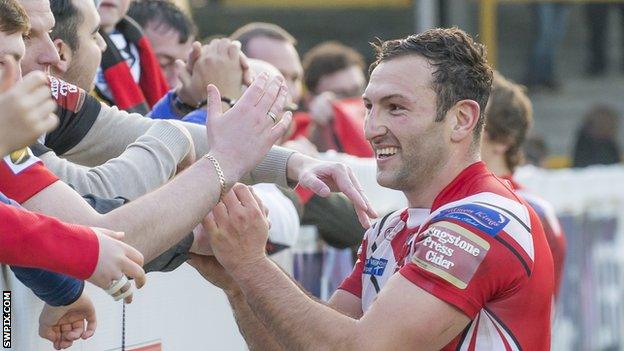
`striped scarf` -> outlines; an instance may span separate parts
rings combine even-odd
[[[143,33],[139,25],[130,18],[126,17],[117,24],[116,28],[124,37],[129,45],[134,44],[139,51],[140,69],[141,73],[138,85],[134,80],[129,67],[118,48],[114,44],[106,33],[101,33],[107,45],[107,49],[103,54],[101,65],[105,81],[113,96],[111,103],[126,111],[147,114],[155,103],[166,94],[169,88],[164,77],[150,43]],[[106,100],[103,94],[96,87],[96,92],[100,98]]]

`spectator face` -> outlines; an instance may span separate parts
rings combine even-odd
[[[299,103],[302,95],[302,84],[303,70],[299,56],[294,46],[286,41],[278,40],[266,37],[256,37],[249,41],[247,48],[247,53],[250,58],[254,58],[265,61],[273,65],[281,72],[285,79],[291,96],[294,103]]]
[[[354,97],[358,97],[363,93],[366,83],[365,76],[360,67],[356,66],[352,66],[325,76],[320,78],[317,86],[316,93],[320,94],[324,92],[331,92],[335,94],[338,99]]]
[[[50,67],[59,63],[60,58],[56,49],[50,37],[49,33],[54,26],[55,22],[48,0],[19,0],[24,8],[30,20],[31,28],[29,38],[25,40],[26,48],[26,52],[21,65],[23,74],[27,74],[32,71],[39,70],[49,73]]]
[[[101,25],[107,34],[108,33],[112,32],[117,23],[125,16],[128,10],[131,0],[103,0],[98,7],[98,11],[101,18]]]
[[[66,62],[66,67],[58,74],[63,79],[80,87],[88,91],[92,90],[97,69],[101,61],[102,53],[106,48],[106,44],[98,31],[100,24],[100,19],[93,1],[73,0],[73,3],[81,14],[84,20],[78,25],[77,34],[77,46],[73,53],[67,45],[65,48],[66,52],[63,54],[71,57],[63,57],[62,62]]]
[[[21,77],[21,69],[19,64],[23,56],[25,51],[25,47],[21,32],[17,32],[12,34],[8,34],[4,32],[0,32],[0,69],[4,66],[5,62],[4,61],[7,56],[11,56],[17,63],[18,73],[15,80],[19,80]]]
[[[191,50],[194,38],[190,37],[187,42],[180,43],[180,37],[179,32],[165,25],[151,22],[146,27],[144,31],[152,46],[161,68],[170,87],[176,87],[179,83],[178,75],[179,73],[174,62],[178,59],[186,61]]]
[[[409,55],[386,61],[378,65],[371,74],[370,81],[363,96],[367,110],[365,134],[375,151],[377,163],[377,180],[380,185],[408,193],[420,189],[435,177],[441,167],[449,161],[451,144],[450,136],[452,131],[451,118],[446,118],[440,122],[435,122],[436,114],[436,94],[432,88],[432,69],[423,57],[413,55]]]

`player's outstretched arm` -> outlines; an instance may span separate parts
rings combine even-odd
[[[379,350],[398,349],[433,350],[440,349],[461,331],[470,319],[457,309],[419,288],[400,275],[394,276],[368,312],[359,321],[312,299],[297,287],[264,253],[264,245],[268,236],[268,226],[260,208],[246,187],[237,185],[213,211],[217,230],[211,237],[211,246],[217,258],[240,288],[253,312],[285,349],[311,350],[324,349],[349,350]]]

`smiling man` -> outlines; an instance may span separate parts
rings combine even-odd
[[[364,97],[367,108],[366,135],[376,153],[378,182],[383,186],[403,191],[410,207],[386,216],[367,231],[354,270],[326,305],[311,299],[303,292],[266,257],[263,250],[268,225],[259,206],[244,186],[237,186],[214,210],[214,220],[207,218],[213,252],[225,270],[214,270],[210,278],[227,292],[243,334],[252,349],[323,350],[550,350],[550,313],[553,288],[553,262],[543,230],[534,211],[503,182],[487,170],[479,155],[479,143],[484,121],[483,113],[491,88],[492,72],[485,59],[485,49],[463,31],[454,28],[431,30],[402,39],[387,41],[376,46],[378,53]]]

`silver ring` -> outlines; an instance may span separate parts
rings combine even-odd
[[[278,123],[277,122],[277,115],[271,111],[269,111],[268,113],[267,111],[267,116],[271,118],[272,119],[274,124]]]
[[[108,295],[113,295],[119,291],[128,282],[128,278],[124,273],[121,278],[112,281],[110,286],[105,291]]]
[[[113,296],[114,300],[114,301],[118,301],[124,299],[129,296],[133,294],[133,288],[131,284],[128,289],[128,290],[121,294],[116,296]]]

